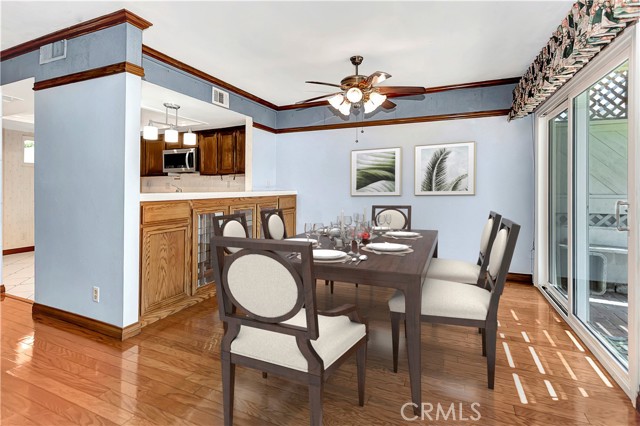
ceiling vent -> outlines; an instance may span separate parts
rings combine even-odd
[[[225,108],[229,108],[229,93],[221,90],[213,86],[212,91],[212,103],[221,106]]]
[[[40,54],[39,61],[40,65],[66,58],[67,50],[67,40],[61,40],[40,47]]]

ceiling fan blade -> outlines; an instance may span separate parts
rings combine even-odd
[[[386,99],[381,105],[382,108],[387,109],[391,109],[395,107],[397,105],[391,101],[387,99]]]
[[[321,99],[326,98],[333,96],[337,94],[342,94],[342,92],[337,92],[335,93],[327,94],[320,96],[308,99],[302,101],[296,102],[296,104],[300,104],[310,102]]]
[[[305,83],[316,84],[329,86],[341,88],[341,86],[337,84],[323,82],[313,81],[305,81]]]
[[[423,87],[417,86],[381,86],[376,88],[380,94],[391,95],[404,96],[413,95],[418,95],[425,94],[427,90]]]
[[[391,75],[385,72],[379,71],[377,71],[368,76],[366,80],[367,85],[375,85],[382,82],[383,81],[392,77]]]

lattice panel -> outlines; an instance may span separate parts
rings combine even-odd
[[[612,72],[591,87],[589,92],[590,112],[590,119],[595,120],[618,119],[623,119],[627,118],[627,110],[628,94],[627,90],[628,70],[621,70]]]

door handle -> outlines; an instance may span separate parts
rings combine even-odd
[[[627,226],[622,226],[620,218],[621,217],[620,208],[622,206],[627,206],[627,210],[628,212],[629,202],[627,201],[621,200],[617,200],[616,203],[615,211],[616,217],[616,227],[618,231],[629,231],[630,229],[628,225],[628,219],[627,222]]]

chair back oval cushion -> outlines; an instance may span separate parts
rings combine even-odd
[[[491,234],[492,228],[493,228],[494,220],[493,218],[489,218],[483,229],[481,237],[480,251],[482,255],[486,255],[486,252]]]
[[[294,277],[284,265],[274,258],[261,254],[250,253],[246,255],[238,257],[231,262],[226,272],[226,283],[229,294],[239,306],[249,314],[267,319],[286,316],[291,318],[296,312],[291,312],[296,306],[299,299],[299,288]]]
[[[236,220],[231,220],[226,223],[223,229],[222,233],[224,237],[231,237],[246,238],[247,236],[244,226],[240,222]],[[228,247],[226,248],[229,253],[235,253],[241,249],[238,248]]]
[[[285,232],[284,224],[282,220],[278,214],[271,214],[268,220],[268,227],[269,233],[272,239],[279,240],[283,240]]]
[[[391,218],[390,228],[395,229],[404,229],[407,223],[407,219],[405,215],[401,212],[397,210],[393,210],[389,209],[390,210],[385,210],[380,213],[383,214],[389,214]]]
[[[488,271],[491,277],[495,279],[498,273],[503,260],[506,249],[508,237],[508,233],[507,229],[503,229],[498,232],[491,250],[490,258],[489,262]]]

